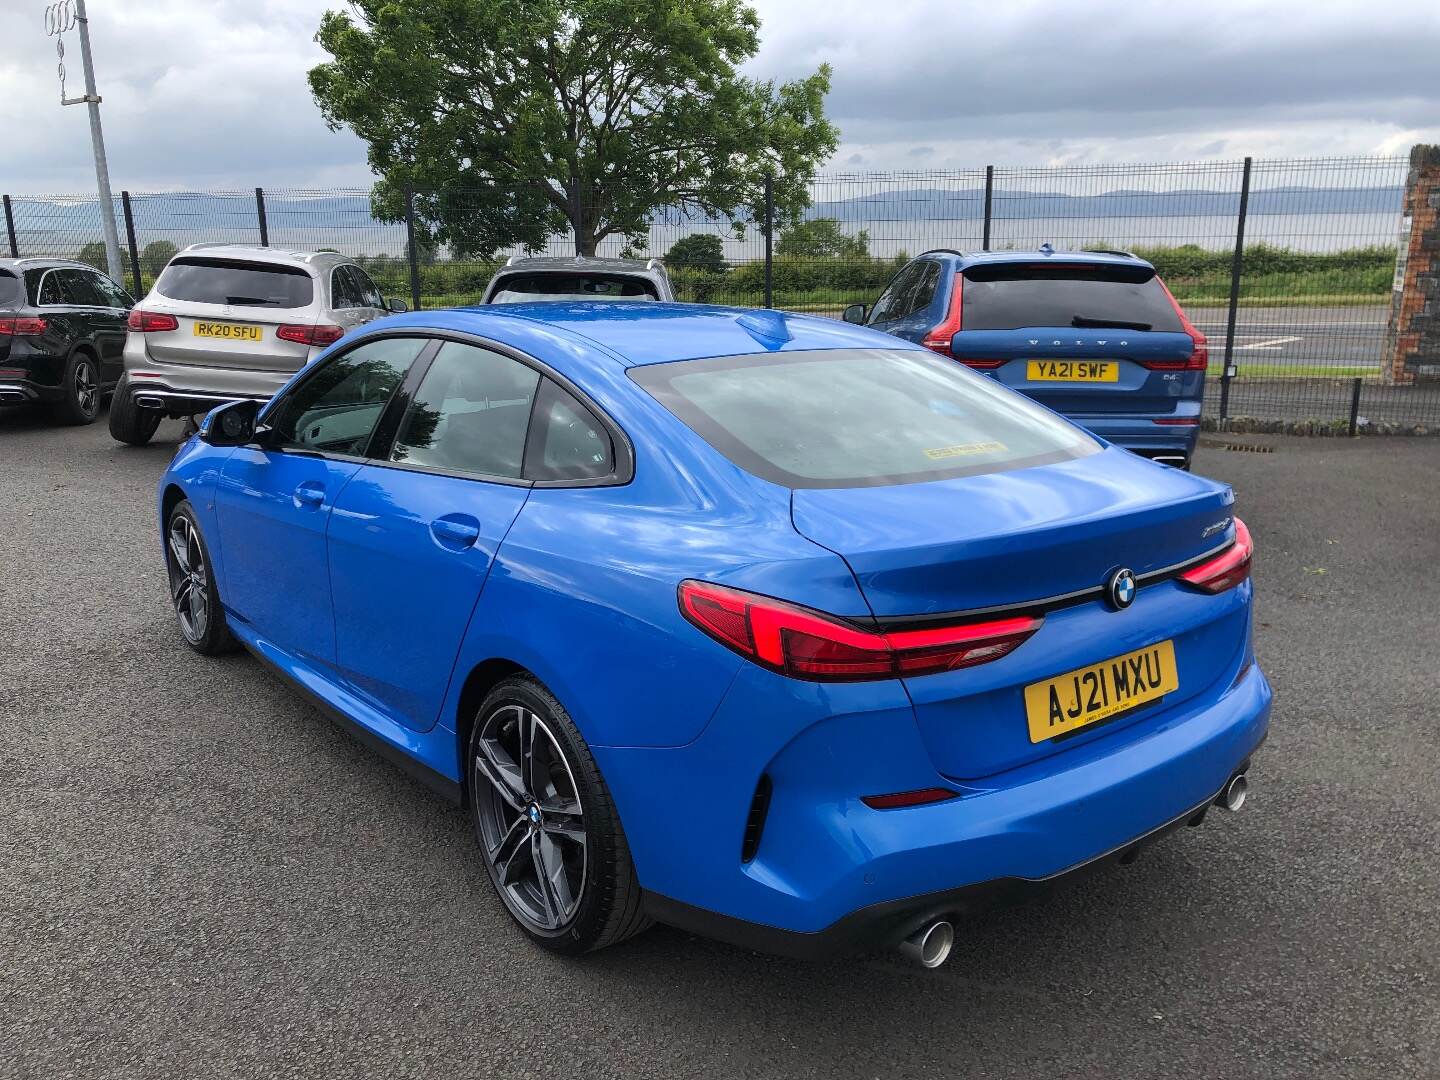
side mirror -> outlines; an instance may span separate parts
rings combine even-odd
[[[251,399],[245,399],[224,404],[214,409],[203,418],[198,429],[198,437],[209,445],[221,447],[245,445],[254,441],[257,433],[256,422],[261,402]]]
[[[404,301],[397,298],[387,298],[386,302],[386,306],[389,311],[393,313],[403,313],[409,311],[408,304]]]
[[[842,317],[845,322],[863,325],[866,319],[867,309],[866,305],[862,304],[854,304],[845,308]]]

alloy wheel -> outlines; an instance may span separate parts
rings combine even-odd
[[[167,544],[169,551],[168,567],[172,599],[182,631],[190,642],[198,642],[204,638],[208,626],[209,610],[208,578],[198,532],[189,517],[178,513],[172,520],[169,530]]]
[[[98,411],[99,397],[98,381],[91,363],[87,360],[81,358],[76,365],[74,375],[74,383],[75,399],[78,407],[87,417],[94,414]]]
[[[564,929],[579,909],[585,886],[587,847],[583,809],[572,769],[551,729],[537,713],[520,705],[502,705],[485,718],[475,746],[471,788],[483,849],[502,900],[517,919],[536,932],[552,935]]]

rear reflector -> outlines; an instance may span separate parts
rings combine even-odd
[[[931,804],[959,797],[959,793],[945,788],[929,788],[913,791],[884,795],[862,796],[862,802],[873,809],[884,810]]]
[[[1234,520],[1235,540],[1233,544],[1218,555],[1180,573],[1177,579],[1190,587],[1216,595],[1235,587],[1250,576],[1253,553],[1253,543],[1248,529],[1238,517]]]
[[[282,325],[277,328],[276,334],[279,339],[315,347],[328,346],[341,338],[345,332],[344,328],[334,325],[321,324],[312,326],[298,325]]]
[[[17,318],[0,318],[0,336],[38,336],[44,334],[47,328],[47,323],[45,319],[36,317],[19,317]]]
[[[127,327],[130,331],[139,333],[162,332],[178,330],[178,321],[174,315],[144,311],[138,308],[131,310],[127,320]]]
[[[688,579],[679,586],[679,607],[688,620],[717,641],[755,663],[790,677],[811,681],[864,681],[923,675],[982,664],[1006,656],[1036,632],[1042,623],[1041,617],[1021,616],[930,629],[884,633],[862,630],[830,616],[797,605],[724,586]]]
[[[954,334],[962,328],[963,274],[957,273],[954,277],[946,318],[923,337],[920,343],[925,347],[948,357],[951,353]]]
[[[990,370],[999,368],[1008,361],[1001,359],[985,359],[962,357],[958,357],[959,362],[969,367],[982,370]]]
[[[1198,417],[1181,417],[1177,418],[1156,418],[1153,422],[1160,425],[1183,426],[1196,426],[1200,422]]]

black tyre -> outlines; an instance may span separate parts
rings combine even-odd
[[[95,359],[87,352],[75,351],[68,360],[63,377],[62,398],[51,407],[56,419],[63,423],[75,425],[87,425],[93,423],[98,416],[102,396],[98,365]]]
[[[192,504],[183,499],[171,512],[166,523],[166,564],[171,597],[182,636],[191,647],[203,655],[214,656],[232,651],[238,646],[225,621],[208,553]]]
[[[122,377],[112,397],[109,415],[109,430],[112,437],[120,442],[135,446],[144,446],[153,438],[163,417],[162,411],[157,409],[142,409],[137,406],[130,391],[128,377]]]
[[[496,892],[509,913],[535,943],[560,954],[575,955],[614,944],[645,930],[651,924],[641,904],[641,893],[617,811],[588,747],[561,704],[541,685],[529,677],[511,677],[490,691],[478,712],[467,749],[468,803],[482,857]]]

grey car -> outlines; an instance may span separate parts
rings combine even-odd
[[[664,266],[658,259],[640,260],[575,256],[571,257],[513,257],[494,275],[483,296],[482,304],[495,304],[550,300],[611,301],[674,301],[675,295]]]
[[[293,374],[348,331],[393,311],[405,311],[404,303],[386,299],[360,265],[340,254],[233,245],[202,244],[185,248],[170,261],[147,296],[129,313],[123,372],[110,409],[110,433],[121,442],[142,446],[152,438],[162,418],[194,416],[230,400],[270,398]]]

